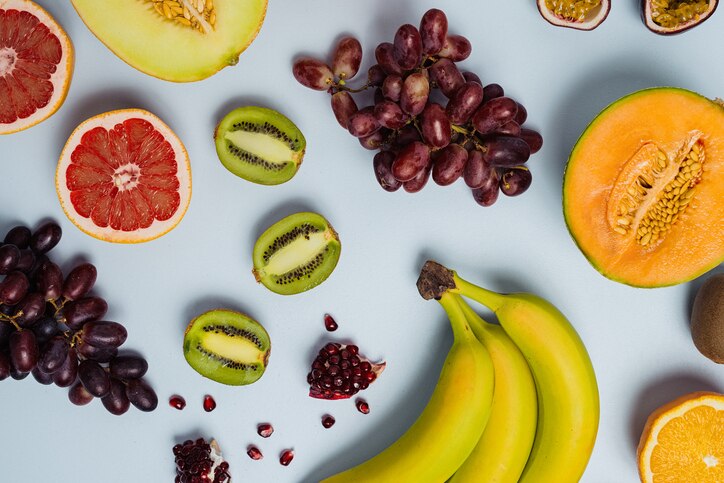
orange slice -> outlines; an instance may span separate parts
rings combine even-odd
[[[641,481],[645,483],[724,483],[724,395],[710,392],[697,392],[686,395],[659,408],[650,415],[643,430],[638,449],[638,465]]]
[[[62,207],[69,219],[85,233],[102,240],[120,243],[136,243],[152,240],[168,232],[178,224],[186,212],[191,197],[191,173],[188,155],[181,141],[165,123],[149,112],[138,109],[127,109],[104,113],[81,123],[70,136],[60,156],[56,173],[56,188]]]

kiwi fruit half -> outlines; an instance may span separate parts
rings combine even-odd
[[[720,273],[707,279],[697,293],[693,306],[691,320],[692,337],[695,345],[702,354],[717,363],[724,364],[724,273]]]
[[[277,185],[290,180],[296,173],[302,162],[306,146],[306,140],[295,124],[279,112],[263,107],[248,106],[235,109],[225,116],[216,128],[214,137],[218,156],[223,165],[234,174],[249,181],[265,185]]]
[[[323,216],[315,213],[301,212],[284,218],[267,229],[256,241],[253,252],[254,278],[274,292],[285,295],[295,294],[311,289],[326,280],[336,266],[341,252],[341,244],[337,233]]]
[[[190,366],[203,376],[218,382],[229,385],[248,385],[258,380],[263,374],[268,363],[271,349],[270,337],[262,325],[245,314],[225,309],[217,309],[203,313],[190,322],[185,332],[183,347],[184,355]]]

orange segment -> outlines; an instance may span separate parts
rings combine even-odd
[[[675,483],[686,482],[709,483],[724,483],[724,395],[710,392],[697,392],[682,397],[663,406],[650,415],[643,431],[638,449],[638,464],[641,480],[645,483]]]

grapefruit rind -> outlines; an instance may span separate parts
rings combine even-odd
[[[181,141],[165,123],[152,113],[139,109],[124,109],[104,113],[86,120],[73,131],[61,153],[56,172],[56,189],[62,209],[73,224],[85,233],[100,240],[116,243],[140,243],[155,239],[171,231],[183,218],[189,206],[192,188],[190,163],[186,149]],[[78,214],[70,199],[71,192],[66,184],[66,172],[71,163],[71,154],[80,143],[82,136],[92,129],[99,127],[110,130],[118,124],[133,118],[146,120],[152,124],[171,146],[175,155],[179,185],[180,203],[175,213],[167,220],[154,220],[149,227],[130,232],[97,226],[93,221]]]
[[[47,105],[34,112],[31,116],[6,124],[0,124],[0,135],[16,133],[36,125],[50,117],[59,109],[66,99],[72,77],[74,66],[74,50],[71,40],[63,29],[49,13],[37,4],[29,0],[0,0],[0,10],[11,10],[26,11],[36,16],[61,42],[63,54],[55,72],[50,76],[50,81],[53,85],[53,93]]]

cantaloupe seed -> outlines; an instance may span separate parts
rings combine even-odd
[[[202,33],[210,32],[214,29],[216,22],[216,13],[214,5],[214,0],[145,0],[152,4],[156,12],[162,17],[185,27],[189,27]]]

